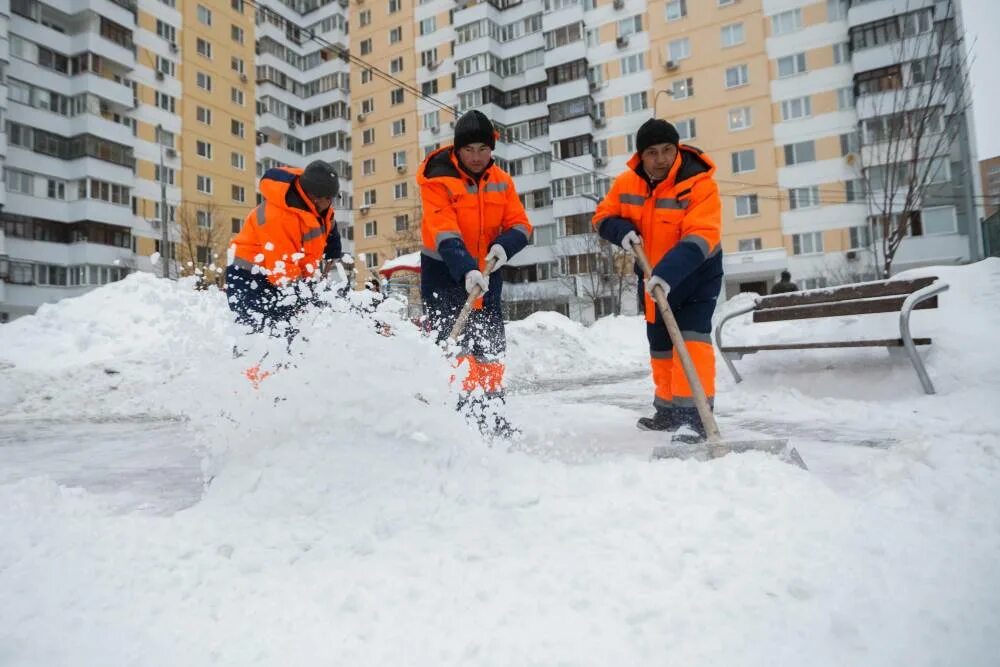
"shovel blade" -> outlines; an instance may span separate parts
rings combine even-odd
[[[651,460],[668,459],[694,459],[703,461],[721,457],[731,453],[742,453],[750,451],[760,451],[777,456],[786,462],[808,471],[808,469],[803,459],[794,447],[788,447],[788,439],[766,439],[762,440],[743,440],[711,442],[706,441],[697,443],[674,443],[670,445],[653,447]]]

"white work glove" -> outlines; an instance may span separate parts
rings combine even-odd
[[[487,264],[491,260],[496,260],[493,270],[498,270],[507,263],[508,259],[506,251],[502,245],[498,244],[494,244],[490,249],[486,257]]]
[[[642,240],[636,231],[633,230],[627,233],[621,240],[621,246],[626,252],[631,252],[633,246],[642,244]]]
[[[655,296],[653,291],[656,286],[662,287],[664,299],[668,296],[670,291],[670,287],[668,283],[658,276],[654,275],[645,280],[645,291],[651,296]]]
[[[487,280],[479,270],[473,270],[465,273],[465,286],[467,293],[471,294],[475,286],[479,286],[483,295],[487,292],[489,288]]]

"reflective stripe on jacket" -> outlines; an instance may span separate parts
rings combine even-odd
[[[265,274],[272,284],[279,285],[311,276],[318,270],[329,237],[337,233],[332,205],[322,217],[302,190],[297,178],[304,171],[298,168],[280,167],[267,170],[260,182],[260,192],[264,201],[249,213],[240,231],[232,240],[230,264],[257,273]]]

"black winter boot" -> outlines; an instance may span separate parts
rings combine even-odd
[[[708,436],[701,418],[696,408],[688,407],[674,409],[675,426],[676,432],[671,438],[672,442],[678,442],[692,444],[704,441]]]
[[[674,408],[656,407],[656,413],[651,417],[642,417],[637,420],[637,429],[649,431],[660,431],[673,430],[677,425],[674,413]]]

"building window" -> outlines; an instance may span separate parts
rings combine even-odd
[[[212,88],[212,81],[211,76],[206,73],[202,72],[198,72],[196,76],[196,85],[206,91],[211,92]]]
[[[641,53],[636,53],[621,59],[620,63],[622,76],[640,72],[645,70],[644,55]]]
[[[402,199],[406,199],[408,196],[408,188],[406,182],[403,182],[394,184],[394,199],[398,200]]]
[[[240,106],[244,106],[245,102],[245,96],[243,91],[235,87],[231,87],[231,101],[236,104]]]
[[[753,149],[748,149],[731,153],[732,169],[733,173],[741,173],[755,171],[755,153]]]
[[[725,72],[725,87],[729,89],[746,85],[749,83],[749,76],[748,65],[743,64],[727,68]]]
[[[231,0],[231,8],[239,14],[243,14],[244,12],[245,3],[244,0]]]
[[[758,215],[759,211],[758,206],[758,194],[745,194],[735,196],[736,204],[736,217],[746,217]]]
[[[365,238],[372,238],[377,236],[377,221],[366,221],[364,227],[364,232]]]
[[[242,222],[241,218],[237,217],[231,217],[231,234],[237,234],[241,231],[242,227]]]
[[[787,34],[800,30],[803,26],[802,19],[802,9],[793,9],[776,14],[772,18],[772,34],[776,36]]]
[[[419,31],[420,35],[426,35],[432,33],[436,31],[436,17],[431,17],[426,19],[421,20],[419,26]]]
[[[681,141],[688,141],[696,137],[696,122],[694,118],[681,120],[676,122],[675,125]]]
[[[363,139],[363,145],[369,145],[375,143],[375,132],[374,128],[366,128],[363,132],[362,141]]]
[[[231,40],[239,44],[243,44],[245,39],[245,35],[244,30],[240,27],[235,25],[231,25]]]
[[[372,42],[371,38],[367,38],[361,41],[360,46],[361,55],[370,55],[372,51]]]
[[[198,54],[206,58],[211,59],[212,57],[212,47],[210,42],[201,38],[197,38],[196,43],[196,50]]]
[[[849,61],[850,57],[850,48],[849,43],[842,43],[833,45],[833,58],[834,64],[842,64]]]
[[[241,58],[234,56],[231,59],[231,69],[241,75],[245,73],[245,61]]]
[[[208,26],[212,26],[212,14],[211,10],[207,8],[202,5],[197,5],[197,20],[201,23]]]
[[[176,99],[169,95],[156,91],[155,90],[154,97],[155,106],[174,114],[176,110]]]
[[[404,90],[401,88],[397,88],[392,90],[390,94],[390,99],[391,105],[395,105],[403,103],[404,99]]]
[[[871,230],[866,226],[853,226],[849,228],[849,248],[856,249],[867,248],[871,246]]]
[[[402,215],[395,215],[395,231],[398,233],[407,231],[409,228],[409,217],[407,213]]]
[[[746,239],[740,239],[738,242],[738,252],[750,252],[762,250],[762,240],[759,236],[754,238]]]
[[[398,57],[391,60],[390,65],[390,73],[395,74],[401,73],[404,67],[404,62],[403,57]]]
[[[858,132],[853,132],[840,135],[841,156],[845,156],[851,153],[858,153],[860,149],[860,138]]]
[[[196,210],[196,219],[198,228],[207,230],[212,228],[212,219],[209,211],[203,210]]]
[[[628,95],[624,97],[624,109],[625,113],[632,113],[648,109],[647,93],[644,90],[643,92],[635,93]]]
[[[819,186],[809,186],[807,187],[793,188],[789,190],[789,208],[793,210],[818,207],[820,204]]]
[[[929,208],[921,210],[921,217],[923,232],[924,235],[932,235],[953,234],[957,232],[956,208],[952,206],[946,206],[944,207]]]
[[[212,159],[212,145],[206,141],[196,140],[196,154],[200,157],[208,159]]]
[[[674,80],[671,84],[671,94],[674,100],[679,100],[686,99],[694,95],[693,82],[693,78],[689,78]]]
[[[372,14],[370,9],[365,9],[359,12],[359,27],[364,27],[368,26],[371,22]]]
[[[369,176],[374,174],[376,170],[376,165],[375,158],[368,158],[363,161],[362,166],[362,176]]]
[[[784,148],[785,164],[788,166],[808,162],[812,162],[816,160],[815,149],[815,142],[813,140],[787,145]]]
[[[376,204],[377,198],[377,191],[374,189],[365,190],[363,197],[363,206],[370,207]]]
[[[246,200],[245,187],[233,184],[231,188],[231,195],[233,200],[239,202],[245,202]]]
[[[392,126],[392,136],[399,136],[404,135],[406,131],[406,127],[405,118],[393,121]]]
[[[843,20],[847,18],[848,0],[827,0],[827,20],[832,21]]]
[[[421,84],[421,92],[424,96],[435,95],[438,93],[438,79],[435,78],[429,81],[426,81]]]
[[[373,77],[373,72],[371,68],[365,68],[361,70],[361,84],[366,84],[371,82]]]
[[[782,78],[796,75],[807,72],[805,53],[799,53],[783,57],[777,59],[778,77]]]
[[[407,154],[405,150],[401,150],[393,153],[393,166],[398,168],[399,167],[405,167],[407,164]]]
[[[786,100],[781,103],[782,120],[786,121],[804,118],[811,116],[811,98],[808,96]]]
[[[687,15],[687,0],[668,0],[666,4],[666,21],[670,22],[679,20],[683,18]]]
[[[686,37],[679,39],[670,41],[668,44],[668,59],[675,62],[678,62],[691,56],[690,39]]]
[[[395,13],[401,10],[402,0],[389,0],[388,7],[388,13],[390,14]]]
[[[823,241],[822,232],[811,232],[813,233],[797,234],[792,235],[793,245],[793,255],[819,254],[823,252]]]
[[[744,43],[745,39],[743,22],[734,24],[728,25],[721,27],[721,42],[723,48],[735,46]]]
[[[855,105],[855,100],[853,87],[845,87],[837,90],[838,109],[841,110],[853,109]]]
[[[378,252],[369,252],[365,254],[365,264],[368,269],[373,269],[377,267],[379,263],[378,256]]]
[[[233,151],[231,154],[231,167],[241,170],[245,170],[245,158],[244,154],[239,152]]]
[[[211,109],[199,106],[196,109],[196,118],[198,121],[207,125],[211,125],[212,121],[212,113]]]
[[[212,180],[210,176],[198,175],[196,178],[196,186],[198,191],[205,194],[212,194]]]
[[[844,180],[845,190],[845,201],[848,203],[863,201],[865,197],[865,191],[864,182],[862,179]]]
[[[751,126],[751,107],[741,107],[739,108],[731,109],[728,114],[728,123],[730,131],[737,131],[746,129]]]
[[[391,29],[389,33],[389,44],[396,44],[402,41],[402,27],[396,27]]]
[[[627,37],[634,34],[642,32],[642,15],[636,15],[618,21],[618,37]]]
[[[231,134],[238,137],[243,138],[245,135],[245,126],[244,122],[232,118],[231,123]]]

